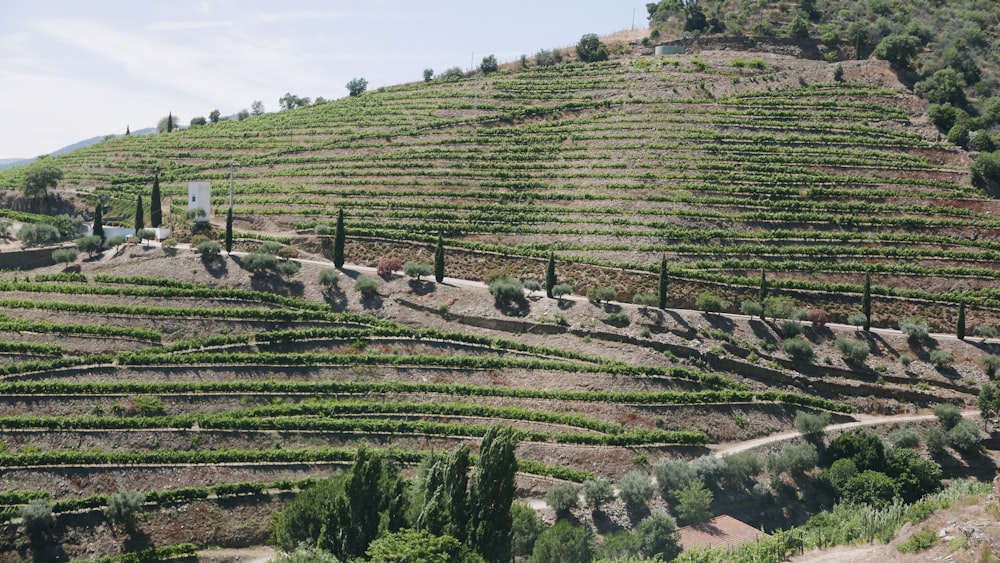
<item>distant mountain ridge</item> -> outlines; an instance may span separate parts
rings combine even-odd
[[[49,153],[51,155],[57,155],[71,152],[77,149],[93,145],[106,139],[109,135],[101,135],[82,140]],[[37,156],[30,158],[0,158],[0,170],[16,166],[28,164],[37,160]],[[131,135],[142,135],[153,134],[157,132],[156,127],[150,127],[130,132]],[[114,135],[114,137],[120,137],[125,135]]]

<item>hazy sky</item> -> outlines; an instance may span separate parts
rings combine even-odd
[[[647,26],[645,1],[627,0],[329,0],[266,1],[260,0],[0,0],[0,158],[37,156],[89,137],[153,126],[170,111],[186,126],[192,117],[205,116],[215,108],[228,116],[260,99],[268,112],[279,110],[278,99],[287,92],[303,97],[341,98],[347,94],[345,84],[354,77],[366,77],[370,88],[420,80],[425,67],[440,72],[455,65],[466,69],[490,53],[502,62],[542,49],[575,44],[584,33],[604,34],[633,27]]]

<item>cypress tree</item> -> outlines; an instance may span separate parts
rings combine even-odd
[[[468,472],[470,465],[470,451],[467,445],[463,444],[448,457],[444,477],[444,488],[447,495],[449,515],[449,526],[446,533],[464,543],[468,536],[469,514],[468,483]]]
[[[961,301],[958,316],[956,335],[959,340],[964,340],[966,332],[966,324],[965,303]]]
[[[436,283],[442,283],[444,278],[445,270],[445,258],[442,235],[439,233],[437,244],[434,255],[434,275]]]
[[[345,239],[344,218],[344,213],[341,208],[338,213],[335,235],[334,246],[334,254],[333,258],[335,267],[339,268],[343,267],[345,261],[344,252]]]
[[[227,212],[226,226],[225,237],[225,249],[227,253],[230,253],[232,249],[233,235],[233,215],[231,207]]]
[[[103,243],[105,236],[103,226],[103,203],[98,200],[95,211],[93,226],[93,235],[100,236]]]
[[[762,306],[767,296],[768,290],[765,270],[762,267],[760,278],[759,298],[759,302]]]
[[[138,236],[139,231],[143,230],[144,224],[143,205],[141,195],[137,195],[137,201],[135,215],[135,228],[136,236]]]
[[[489,563],[509,563],[512,559],[512,517],[510,508],[514,498],[517,463],[514,452],[517,441],[512,428],[495,425],[489,428],[481,443],[479,463],[473,479],[471,521],[471,546]]]
[[[667,291],[668,287],[667,270],[667,261],[665,255],[661,259],[659,274],[658,297],[659,309],[666,309],[667,301]]]
[[[550,252],[550,254],[546,270],[545,281],[546,296],[552,299],[553,295],[552,291],[557,282],[555,266],[554,254]]]
[[[160,228],[162,221],[162,212],[160,186],[159,185],[158,174],[155,174],[154,179],[151,197],[150,223],[152,228]]]
[[[173,122],[172,113],[171,111],[168,115],[168,119],[167,123],[166,130],[169,133],[173,131],[174,127]]]
[[[869,270],[866,274],[864,284],[862,302],[862,312],[865,317],[863,328],[864,331],[869,331],[871,326],[871,274]]]

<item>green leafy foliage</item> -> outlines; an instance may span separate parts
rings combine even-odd
[[[528,563],[563,563],[569,561],[584,563],[590,563],[594,556],[594,537],[586,526],[571,524],[567,519],[561,519],[543,532],[538,537],[531,555],[528,559]]]

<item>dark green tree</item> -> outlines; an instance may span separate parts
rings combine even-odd
[[[173,131],[174,129],[174,119],[172,115],[172,112],[169,112],[167,121],[166,126],[166,132],[169,133]]]
[[[32,166],[25,172],[22,184],[22,194],[27,197],[45,197],[47,194],[47,189],[56,187],[58,183],[63,177],[63,173],[61,169],[54,165],[43,162]]]
[[[445,270],[445,257],[442,234],[440,232],[434,254],[434,275],[436,283],[442,283],[444,278]]]
[[[658,295],[658,304],[660,309],[666,309],[667,301],[668,280],[667,273],[667,261],[665,255],[661,259],[659,272]]]
[[[862,313],[865,317],[864,323],[862,327],[864,331],[869,331],[871,327],[871,317],[872,313],[871,308],[871,273],[870,272],[866,272],[863,290],[862,305]]]
[[[144,230],[144,222],[143,205],[141,195],[137,195],[137,199],[135,215],[135,224],[134,224],[136,235],[138,235],[139,231]]]
[[[516,435],[512,428],[494,425],[487,430],[480,448],[479,465],[474,475],[472,487],[471,534],[471,544],[488,563],[509,563],[512,559],[512,524],[511,505],[514,499],[517,464],[514,451],[517,443]]]
[[[498,63],[494,55],[491,54],[483,58],[482,62],[480,66],[480,72],[484,75],[488,75],[497,72],[498,68]]]
[[[986,382],[981,386],[977,401],[977,405],[981,412],[981,417],[984,422],[984,428],[988,431],[989,425],[989,420],[997,415],[1000,411],[1000,386],[991,382]]]
[[[447,535],[434,535],[426,531],[403,530],[398,532],[385,535],[372,543],[367,551],[367,555],[374,561],[381,563],[405,563],[446,561],[450,563],[482,563],[483,559],[455,538]]]
[[[345,261],[344,252],[345,238],[344,215],[343,208],[338,213],[334,242],[333,259],[335,267],[342,268]]]
[[[561,519],[551,527],[542,532],[536,540],[532,554],[528,561],[530,563],[563,563],[567,562],[582,563],[588,563],[592,561],[594,556],[594,539],[592,534],[586,526],[572,524],[566,519]]]
[[[99,199],[95,207],[95,212],[93,224],[93,235],[101,237],[102,243],[104,239],[103,216],[103,203]]]
[[[443,488],[448,500],[448,510],[449,522],[446,532],[460,541],[465,542],[468,536],[469,514],[468,473],[470,466],[470,451],[468,446],[463,444],[449,456],[445,467]]]
[[[576,47],[576,52],[579,58],[583,62],[593,62],[604,61],[608,59],[608,53],[606,48],[597,35],[592,33],[589,33],[582,36]]]
[[[227,253],[231,252],[232,248],[233,238],[233,213],[231,207],[227,212],[226,226],[225,235],[225,249]]]
[[[557,283],[554,254],[550,252],[550,254],[546,270],[545,281],[546,297],[553,298],[553,288]]]
[[[158,174],[155,174],[154,179],[151,197],[150,214],[150,225],[154,228],[160,228],[162,221],[162,212],[161,197]]]
[[[887,61],[896,70],[906,70],[911,68],[913,59],[916,57],[920,49],[920,42],[918,38],[908,34],[892,34],[883,38],[875,48],[874,55],[879,58]]]
[[[966,333],[966,321],[965,302],[960,302],[956,331],[956,337],[960,340],[964,340]]]
[[[367,80],[362,77],[358,78],[354,78],[346,84],[346,87],[349,91],[349,96],[355,97],[360,95],[366,91],[368,84]]]

